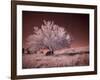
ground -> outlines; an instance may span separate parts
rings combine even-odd
[[[77,66],[85,66],[89,65],[89,53],[87,49],[88,48],[84,48],[83,50],[83,47],[81,51],[81,49],[79,50],[80,49],[76,50],[78,49],[72,50],[73,49],[67,50],[63,50],[68,52],[58,53],[57,54],[57,50],[54,55],[47,56],[43,54],[38,54],[40,53],[36,54],[23,54],[22,58],[22,62],[23,68],[43,68],[58,67],[62,67]]]

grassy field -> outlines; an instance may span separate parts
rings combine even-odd
[[[87,48],[83,49],[82,48],[79,50],[80,49],[76,50],[77,49],[74,50],[70,49],[69,52],[66,50],[64,50],[63,53],[61,53],[61,52],[57,54],[57,50],[54,55],[46,56],[43,54],[23,54],[22,58],[22,62],[23,68],[44,68],[57,67],[61,67],[76,66],[84,66],[89,65],[89,50],[88,52]],[[66,51],[65,53],[64,51]]]

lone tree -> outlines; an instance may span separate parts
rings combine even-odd
[[[52,21],[44,21],[46,20],[42,21],[45,22],[40,26],[42,27],[35,27],[34,25],[33,29],[33,33],[30,35],[28,37],[26,41],[27,48],[32,52],[34,53],[35,52],[41,49],[42,49],[46,48],[50,50],[48,51],[52,53],[50,54],[54,54],[54,50],[55,50],[67,47],[67,48],[70,47],[72,39],[70,35],[64,28],[65,27],[59,27],[61,26],[57,25]]]

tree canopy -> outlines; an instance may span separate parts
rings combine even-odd
[[[26,44],[28,49],[32,52],[39,51],[37,50],[46,48],[50,50],[51,51],[58,50],[56,49],[61,49],[67,47],[67,48],[70,47],[70,46],[72,42],[72,38],[70,34],[63,28],[65,27],[62,27],[54,23],[54,21],[49,21],[43,20],[43,23],[40,27],[36,26],[33,27],[33,33],[27,37]]]

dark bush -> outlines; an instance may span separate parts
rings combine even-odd
[[[46,56],[53,55],[55,53],[52,51],[48,51],[46,54]]]

